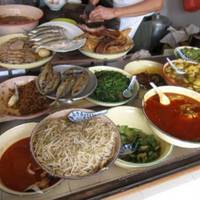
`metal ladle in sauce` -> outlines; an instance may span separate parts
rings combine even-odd
[[[150,82],[150,84],[154,90],[155,90],[159,97],[160,103],[163,105],[169,105],[170,103],[170,99],[158,88],[160,87],[158,87],[152,82]]]

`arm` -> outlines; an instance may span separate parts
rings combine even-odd
[[[108,20],[114,18],[126,17],[133,16],[137,16],[146,14],[154,11],[158,11],[162,8],[163,2],[165,0],[144,0],[143,2],[136,4],[124,7],[116,8],[106,8],[102,6],[98,6],[96,9],[91,12],[90,16],[89,16],[91,21],[104,20]]]

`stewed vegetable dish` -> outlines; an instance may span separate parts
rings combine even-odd
[[[151,97],[145,102],[144,106],[144,110],[147,116],[154,124],[156,126],[170,135],[171,135],[178,138],[183,140],[194,141],[199,141],[200,139],[200,102],[187,96],[171,93],[165,93],[170,99],[170,104],[168,105],[163,105],[160,103],[158,95],[155,95]]]
[[[164,68],[164,72],[166,79],[168,79],[170,83],[177,85],[178,85],[200,92],[200,64],[183,61],[179,61],[181,62],[175,62],[177,68],[181,70],[187,72],[182,76],[181,76],[175,73],[175,72],[170,65],[169,65]]]
[[[154,135],[149,135],[145,133],[141,130],[136,128],[132,128],[127,126],[119,126],[120,135],[121,135],[122,144],[133,144],[135,148],[135,152],[126,155],[120,156],[120,159],[131,162],[136,163],[146,163],[151,162],[155,160],[160,156],[160,152],[161,148],[159,141],[156,139]]]

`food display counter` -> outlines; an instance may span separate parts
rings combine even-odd
[[[0,192],[0,199],[3,200],[24,200],[30,200],[35,199],[39,200],[52,199],[70,199],[74,200],[83,199],[98,199],[133,188],[142,184],[147,183],[160,178],[177,172],[190,167],[200,164],[200,149],[187,149],[176,147],[174,147],[172,153],[167,158],[167,159],[160,163],[151,167],[142,168],[126,169],[118,167],[114,165],[107,170],[97,175],[86,177],[80,180],[64,180],[62,183],[45,194],[32,196],[17,196],[5,193],[6,192]],[[55,64],[62,63],[75,64],[81,66],[88,67],[94,65],[101,65],[114,66],[119,68],[123,68],[125,64],[131,61],[130,57],[126,59],[120,59],[116,61],[104,61],[104,62],[86,58],[84,56],[77,58],[78,52],[74,52],[71,54],[59,54],[54,58],[53,63]],[[0,127],[0,132],[1,134],[5,131],[17,125],[27,122],[37,122],[41,120],[45,116],[30,120],[21,120],[17,121],[1,122]],[[76,102],[72,105],[66,105],[65,108],[74,107],[90,108],[94,110],[101,110],[105,107],[97,106],[85,100],[80,100],[82,101]],[[131,106],[141,107],[142,94],[139,93],[138,98],[132,101],[127,104]],[[153,57],[147,59],[164,63],[165,61],[165,57],[156,56],[158,57]],[[32,71],[27,71],[24,73],[31,74],[38,74],[40,69],[35,69]],[[1,77],[1,81],[5,80],[5,79],[9,77]],[[12,77],[12,70],[9,71],[10,77]]]
[[[99,111],[108,109],[106,116],[100,116],[108,121],[105,124],[106,134],[92,133],[91,140],[84,140],[84,149],[80,144],[77,138],[77,134],[84,135],[82,129],[74,134],[70,143],[65,144],[66,148],[72,144],[81,149],[73,155],[60,150],[65,153],[61,161],[68,161],[73,159],[71,167],[67,162],[68,174],[64,171],[60,176],[49,172],[37,159],[34,150],[32,138],[35,133],[31,130],[22,130],[27,137],[32,133],[29,144],[29,137],[26,149],[33,161],[26,163],[24,173],[34,176],[37,170],[41,170],[39,182],[35,177],[33,182],[29,183],[20,190],[7,187],[0,180],[0,200],[64,200],[101,199],[134,188],[138,186],[200,164],[200,148],[183,148],[172,145],[176,137],[170,135],[174,139],[171,143],[152,131],[153,122],[146,116],[144,95],[150,89],[151,81],[160,86],[175,88],[175,86],[166,86],[168,83],[162,71],[163,64],[166,63],[166,57],[160,55],[136,59],[131,50],[135,44],[128,35],[128,30],[119,31],[103,27],[104,35],[99,38],[99,30],[94,34],[83,29],[85,33],[75,24],[61,21],[43,23],[56,18],[71,18],[80,22],[80,15],[84,12],[85,6],[71,7],[68,3],[59,11],[52,12],[46,7],[41,8],[45,14],[42,20],[38,16],[37,21],[42,25],[23,35],[12,36],[8,35],[0,39],[0,65],[6,68],[0,67],[0,83],[4,83],[0,89],[0,136],[5,136],[10,146],[10,142],[6,134],[2,134],[11,129],[8,135],[19,134],[11,128],[31,122],[41,123],[43,119],[56,111],[60,111],[64,113],[62,120],[66,129],[68,123],[73,123],[63,109],[77,108]],[[116,108],[123,111],[127,108],[135,110],[139,113],[134,119],[139,122],[144,138],[152,132],[151,142],[147,143],[144,151],[135,150],[139,143],[137,134],[136,140],[131,142],[131,151],[127,155],[136,153],[135,158],[143,153],[142,159],[137,161],[122,159],[120,150],[130,143],[123,143],[122,135],[117,126],[129,126],[129,124],[119,124],[114,121],[123,116],[119,115],[113,119],[109,118],[109,112],[116,104],[121,106]],[[102,68],[112,73],[107,80],[111,79],[114,72],[120,74],[113,82],[123,77],[123,87],[117,95],[116,99],[112,101],[95,98],[91,100],[99,84],[97,72],[103,72]],[[93,159],[95,164],[87,168],[89,157],[83,159],[86,173],[83,177],[81,173],[73,175],[74,164],[78,159],[79,152],[86,154],[91,155],[96,153],[95,149],[85,151],[85,146],[93,146],[88,143],[99,134],[102,139],[107,139],[112,142],[103,161],[102,154],[98,154],[98,159]],[[19,97],[20,88],[25,86],[31,83],[32,91],[37,92],[35,96],[44,100],[44,107],[33,112],[29,112],[32,104],[36,105],[40,104],[27,88],[24,99]],[[132,73],[125,69],[126,64],[142,60],[144,69],[138,73]],[[145,70],[150,67],[143,63],[157,63],[157,73]],[[146,75],[147,84],[140,83],[137,76],[139,74]],[[0,158],[8,151],[0,141]],[[40,187],[34,184],[42,181],[46,177],[48,186]],[[127,96],[123,94],[130,87],[132,80],[136,80],[131,89],[131,95]],[[195,63],[190,73],[199,75],[200,71],[194,69],[199,64]],[[195,114],[199,115],[198,111],[189,110],[189,118]],[[122,166],[119,161],[131,163],[132,167]],[[22,113],[19,105],[25,105],[27,113]],[[184,142],[194,145],[200,145],[199,143],[189,140]],[[83,92],[90,85],[92,89],[83,96]],[[72,95],[73,87],[81,96]],[[30,169],[33,162],[37,163],[37,169]],[[57,184],[49,184],[53,180],[57,180],[54,176],[59,177]],[[45,134],[44,129],[38,131],[36,125],[31,125],[39,132]],[[110,124],[114,127],[111,132],[106,129]],[[165,97],[171,98],[172,88],[168,93]],[[127,128],[138,130],[140,127],[131,126]],[[63,85],[62,90],[59,97],[58,88]],[[100,145],[101,151],[106,147],[104,143]],[[142,130],[144,126],[148,127],[149,132]],[[51,122],[61,118],[59,114]],[[182,93],[178,93],[181,98],[186,99]],[[160,127],[160,131],[169,136],[166,132]],[[53,160],[50,167],[59,161]],[[106,95],[98,95],[105,97],[109,92],[105,89]],[[148,77],[155,75],[153,81]],[[70,134],[64,128],[64,134]],[[29,99],[29,107],[25,102]],[[174,55],[168,57],[174,60]],[[95,144],[104,140],[97,140]],[[6,172],[6,165],[2,168]],[[73,13],[72,8],[78,11]],[[187,90],[182,87],[178,90]],[[111,41],[110,46],[105,45]],[[35,103],[30,102],[31,97]],[[71,137],[63,134],[65,138]],[[110,134],[112,139],[106,137]],[[163,104],[158,99],[158,104]],[[88,138],[87,134],[82,139]],[[56,148],[61,146],[56,143]],[[175,99],[179,96],[175,93]],[[142,160],[146,155],[146,161]],[[61,170],[61,164],[57,169]],[[82,91],[81,86],[85,84]],[[20,104],[21,99],[25,100]],[[45,93],[45,89],[50,90]],[[77,101],[72,101],[76,97]],[[177,140],[182,140],[177,136]],[[172,67],[170,65],[164,68]],[[21,76],[17,79],[11,79]],[[16,113],[12,113],[13,109]]]

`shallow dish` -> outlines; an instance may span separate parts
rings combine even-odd
[[[88,85],[86,87],[79,95],[74,97],[75,98],[70,98],[70,97],[66,99],[67,98],[59,98],[59,101],[64,102],[68,101],[71,102],[79,100],[87,97],[93,93],[97,85],[97,81],[96,77],[92,72],[85,68],[79,66],[71,65],[56,65],[53,67],[54,71],[59,72],[61,73],[61,77],[64,71],[75,67],[76,68],[86,71],[88,73],[89,77]],[[50,95],[47,95],[47,97],[54,100],[56,99],[56,95],[54,94]]]
[[[42,59],[32,63],[17,64],[13,64],[0,62],[0,66],[10,69],[27,69],[36,68],[41,66],[48,62],[52,59],[54,54],[51,53],[51,55],[45,58],[40,58]],[[19,34],[21,33],[17,34],[12,34],[0,37],[0,45],[8,41],[13,38],[20,37],[27,37],[23,34]]]
[[[90,97],[89,97],[86,99],[93,103],[97,105],[106,106],[106,107],[117,106],[122,105],[128,103],[128,102],[136,97],[138,93],[139,89],[139,85],[137,81],[136,80],[134,87],[134,91],[132,97],[131,97],[128,99],[123,101],[117,102],[105,102],[96,100]],[[127,72],[121,69],[113,67],[105,66],[97,66],[93,67],[90,67],[89,70],[94,73],[100,71],[115,71],[120,73],[124,75],[129,78],[131,78],[131,74],[130,74]],[[97,86],[98,84],[98,79],[97,81]]]
[[[147,167],[160,164],[163,161],[169,156],[172,151],[173,147],[172,145],[162,140],[158,137],[152,131],[148,124],[147,120],[145,118],[141,109],[135,107],[125,106],[119,106],[121,107],[117,107],[109,109],[107,114],[105,115],[108,117],[117,125],[126,125],[133,128],[137,128],[142,130],[143,131],[147,134],[154,134],[160,142],[161,146],[161,154],[159,158],[152,162],[146,163],[136,163],[125,161],[121,159],[118,158],[115,163],[117,166],[125,168]]]
[[[150,126],[154,133],[158,135],[158,137],[159,137],[167,142],[176,146],[182,147],[185,148],[200,148],[200,142],[194,142],[180,139],[162,130],[152,122],[145,112],[144,107],[145,102],[151,97],[155,95],[156,93],[154,89],[150,89],[145,95],[143,99],[142,106],[143,104],[143,111],[147,120]],[[200,94],[196,92],[182,87],[172,86],[162,86],[158,88],[163,92],[166,93],[178,94],[182,95],[187,96],[200,102]]]
[[[117,158],[121,144],[121,142],[119,132],[117,128],[114,124],[108,117],[104,116],[99,116],[99,120],[100,119],[103,121],[113,125],[114,129],[113,129],[115,136],[115,145],[112,150],[111,158],[109,158],[105,164],[100,168],[97,169],[99,170],[88,175],[80,176],[58,176],[57,174],[57,177],[68,179],[79,179],[90,176],[95,175],[108,169],[114,162]],[[41,125],[43,125],[47,122],[45,121],[51,119],[56,119],[62,117],[67,117],[67,116],[70,112],[76,110],[87,111],[91,111],[93,110],[81,109],[65,109],[67,110],[62,110],[54,113],[48,116],[41,121],[40,122],[33,130],[31,136],[30,146],[31,148],[32,153],[36,161],[45,171],[50,172],[49,174],[51,174],[51,173],[44,164],[42,165],[36,157],[35,155],[33,141],[34,141],[34,137]],[[66,148],[68,148],[67,145]]]
[[[42,111],[38,112],[34,114],[22,115],[19,116],[14,114],[15,112],[11,108],[8,115],[7,105],[6,107],[5,105],[5,100],[6,102],[9,94],[10,89],[11,90],[14,89],[14,85],[15,83],[18,85],[23,85],[30,82],[35,79],[36,79],[36,76],[21,76],[19,77],[10,79],[5,81],[0,84],[0,107],[1,105],[0,116],[1,116],[0,121],[4,121],[18,119],[30,119],[41,116],[49,111],[49,109],[46,109]],[[11,114],[12,112],[13,114]]]
[[[196,47],[188,46],[180,46],[176,48],[175,48],[174,52],[175,56],[184,60],[185,57],[188,58],[189,61],[200,62],[200,58],[197,59],[199,60],[196,60],[192,58],[185,55],[182,51],[183,49],[192,50],[190,49],[199,50],[200,52],[200,48]],[[179,49],[181,51],[183,55],[180,55],[178,52]]]
[[[33,129],[36,125],[37,123],[33,122],[35,123],[27,123],[20,125],[8,130],[1,135],[0,138],[0,157],[2,157],[2,156],[7,149],[13,144],[20,140],[30,136]],[[19,192],[8,188],[1,183],[1,180],[0,183],[0,189],[6,192],[14,195],[25,196],[34,195],[38,195],[38,193],[34,192]],[[41,190],[45,193],[49,191],[60,184],[63,180],[59,180],[58,182],[51,186],[43,190]]]
[[[0,35],[3,35],[15,33],[24,33],[31,30],[35,27],[36,27],[43,15],[43,11],[40,9],[36,7],[28,5],[10,4],[12,5],[0,5],[0,16],[17,16],[30,17],[34,20],[29,21],[31,22],[26,22],[19,24],[0,24]],[[30,14],[31,12],[31,16]]]

